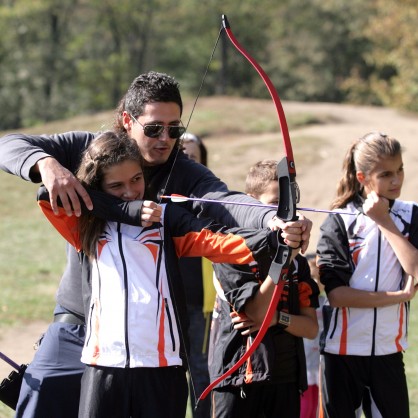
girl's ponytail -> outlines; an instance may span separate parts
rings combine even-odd
[[[349,202],[353,200],[355,195],[360,192],[360,184],[357,180],[356,175],[356,167],[354,155],[357,144],[357,141],[352,144],[347,152],[343,162],[343,167],[342,169],[343,173],[337,185],[337,196],[331,204],[331,209],[340,208],[345,207]]]
[[[361,193],[362,189],[361,185],[358,181],[356,175],[358,171],[362,172],[366,175],[370,173],[379,162],[384,158],[393,157],[401,153],[401,147],[399,141],[380,132],[371,132],[353,142],[348,151],[343,162],[343,173],[337,185],[337,195],[331,205],[332,209],[345,207],[350,201],[354,200],[355,195]]]

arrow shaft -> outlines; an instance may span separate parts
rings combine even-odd
[[[0,353],[0,358],[6,362],[11,366],[17,370],[21,369],[20,368],[20,366],[3,353],[1,351]]]
[[[178,199],[178,202],[183,201],[194,201],[206,203],[214,203],[226,205],[226,204],[230,204],[239,206],[260,207],[277,210],[277,206],[259,203],[239,202],[232,202],[221,200],[199,198],[195,198],[183,196],[162,195],[161,198],[164,199]],[[339,214],[343,214],[354,215],[351,213],[338,211],[340,212],[330,210],[309,208],[302,207],[298,207],[295,209],[302,211],[318,212],[322,213]]]

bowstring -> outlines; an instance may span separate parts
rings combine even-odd
[[[223,30],[222,25],[217,37],[215,44],[213,48],[207,65],[199,87],[198,92],[195,99],[188,119],[185,127],[187,132],[189,126],[202,90],[207,75],[209,70],[210,65],[212,61]],[[161,195],[166,195],[166,191],[170,178],[180,150],[181,148],[182,142],[181,139],[178,145],[177,149],[170,171],[168,175],[167,180],[161,192]],[[159,199],[159,203],[161,203],[161,196]]]
[[[200,84],[198,92],[193,105],[192,108],[188,121],[186,125],[186,131],[188,127],[197,104],[197,102],[199,98],[206,78],[210,65],[212,61],[220,39],[221,35],[223,31],[223,27],[221,26],[220,30],[217,37],[216,41],[211,54],[203,76]]]
[[[185,352],[185,356],[189,373],[189,378],[195,402],[195,404],[197,399],[196,390],[190,366],[190,358],[186,348],[184,331],[181,326],[179,313],[177,303],[173,290],[172,290],[173,304],[174,309],[179,322],[179,333]],[[222,24],[220,29],[203,76],[187,122],[185,127],[187,132],[189,126],[204,84],[207,75],[223,30]],[[181,139],[176,150],[175,156],[165,183],[158,200],[158,203],[161,204],[162,196],[166,195],[166,191],[176,162],[182,145]],[[162,244],[162,248],[164,248],[164,237],[160,225],[159,231]],[[172,279],[168,273],[167,278],[170,283],[171,289],[173,289]]]

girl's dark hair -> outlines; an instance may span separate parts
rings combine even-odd
[[[343,162],[343,174],[337,185],[337,195],[331,205],[332,209],[345,207],[349,202],[353,200],[356,195],[362,193],[362,185],[357,181],[356,173],[360,171],[367,175],[375,168],[376,164],[384,158],[398,156],[402,151],[401,146],[398,140],[385,134],[378,132],[371,132],[353,142],[346,155]]]
[[[186,132],[180,139],[180,146],[185,143],[192,142],[196,143],[199,148],[200,152],[200,160],[201,158],[200,164],[201,164],[207,167],[208,163],[207,149],[202,140],[202,138],[196,135],[189,132]]]
[[[136,118],[143,114],[146,105],[150,103],[161,102],[175,102],[180,108],[180,115],[183,110],[183,105],[178,82],[172,77],[166,74],[151,71],[140,75],[134,79],[127,91],[120,101],[116,110],[114,126],[115,131],[120,132],[125,132],[122,119],[123,112],[125,111]]]
[[[143,168],[143,160],[136,142],[125,133],[116,133],[112,131],[105,131],[92,141],[83,154],[76,175],[84,187],[95,190],[102,190],[102,183],[105,170],[115,165],[128,160],[137,161]],[[81,245],[84,252],[89,258],[94,259],[96,256],[96,249],[100,234],[103,232],[106,221],[95,216],[90,212],[81,214],[79,221],[79,233]]]

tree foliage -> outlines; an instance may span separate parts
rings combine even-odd
[[[196,95],[207,67],[207,72],[202,95],[220,94],[267,97],[267,92],[255,71],[222,35],[210,63],[209,59],[221,27],[221,14],[227,14],[237,39],[266,69],[283,99],[307,101],[326,101],[374,104],[418,110],[417,33],[415,29],[418,12],[414,0],[375,0],[368,2],[360,0],[280,0],[209,0],[202,2],[190,0],[12,0],[4,0],[0,5],[0,26],[2,30],[0,41],[0,129],[10,129],[87,112],[114,108],[135,75],[152,69],[172,74],[179,80],[184,94]]]
[[[348,97],[351,101],[360,102],[366,99],[378,104],[406,109],[418,112],[418,33],[415,28],[418,22],[418,10],[415,0],[375,0],[376,12],[371,18],[369,23],[363,32],[372,46],[364,55],[364,59],[373,70],[367,78],[355,73],[345,83],[350,86],[351,93]]]
[[[271,38],[276,40],[270,46],[274,49],[271,73],[275,75],[276,84],[280,86],[285,97],[294,100],[342,102],[346,100],[348,94],[343,87],[345,81],[352,71],[365,75],[369,72],[368,64],[364,61],[364,54],[371,47],[364,35],[364,28],[373,11],[361,0],[353,0],[349,2],[342,0],[290,0],[277,11],[277,19],[281,24],[277,25]]]

